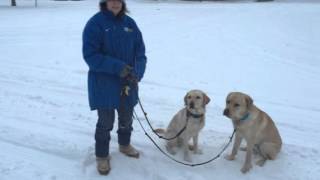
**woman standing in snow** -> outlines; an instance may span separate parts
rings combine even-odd
[[[146,64],[145,48],[141,33],[134,20],[126,15],[127,11],[125,0],[100,0],[100,11],[90,18],[85,27],[83,33],[83,56],[89,67],[88,78],[88,83],[89,101],[91,110],[97,110],[98,118],[95,134],[95,150],[97,165],[97,169],[100,174],[108,174],[111,168],[109,150],[110,132],[113,128],[115,117],[115,110],[117,110],[118,116],[118,128],[117,132],[118,136],[119,151],[130,157],[139,158],[139,153],[130,143],[132,124],[133,107],[137,104],[138,92],[138,83],[144,75]]]

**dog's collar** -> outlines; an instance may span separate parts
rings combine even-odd
[[[190,116],[194,118],[200,118],[204,116],[204,114],[194,114],[189,111],[187,111],[187,117],[191,117]]]
[[[240,120],[240,121],[244,121],[248,119],[250,115],[249,111],[248,113],[245,114]]]

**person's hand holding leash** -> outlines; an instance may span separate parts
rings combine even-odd
[[[120,77],[124,79],[127,83],[125,84],[136,84],[138,83],[138,79],[135,73],[134,72],[132,67],[128,65],[126,65],[120,73]]]
[[[126,78],[132,71],[133,68],[131,66],[127,65],[125,65],[125,66],[121,71],[119,76],[122,78]]]
[[[133,84],[134,85],[138,83],[138,79],[135,73],[131,71],[131,73],[127,74],[129,75],[125,77],[126,81],[130,84]]]
[[[137,85],[138,81],[137,77],[133,71],[133,68],[131,66],[127,65],[126,65],[120,73],[120,77],[124,79],[125,81],[121,94],[124,95],[128,96],[129,94],[130,86],[132,86],[133,84],[133,86]]]

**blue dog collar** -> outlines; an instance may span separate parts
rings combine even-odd
[[[247,120],[250,115],[249,113],[245,114],[240,120],[240,121],[244,121]]]

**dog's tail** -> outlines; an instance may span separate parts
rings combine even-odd
[[[158,128],[154,130],[154,132],[160,134],[164,134],[165,133],[165,129],[159,128]]]

